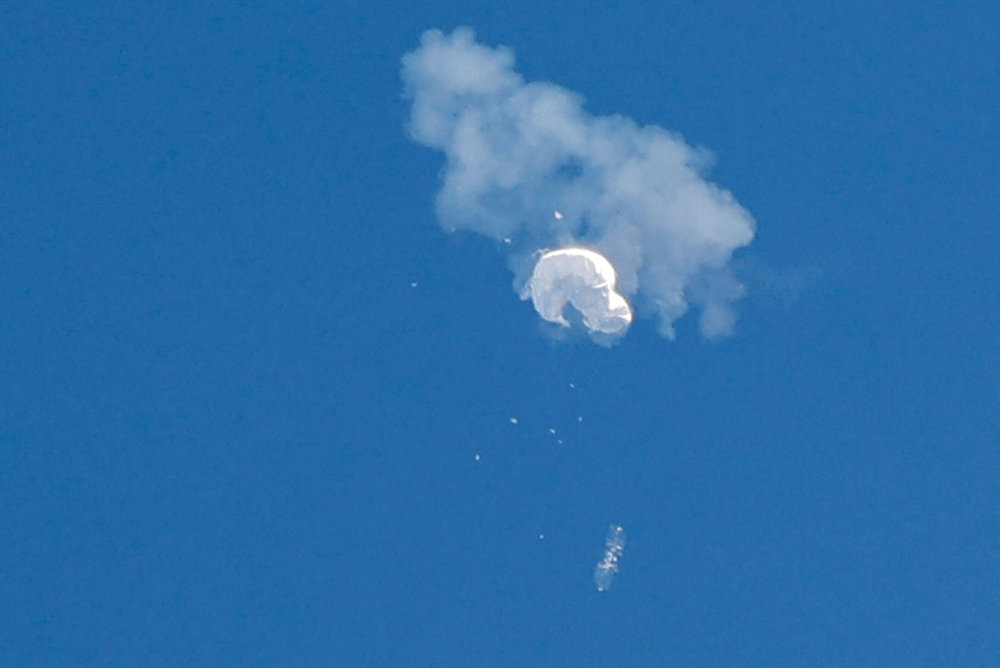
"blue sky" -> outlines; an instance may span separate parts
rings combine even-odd
[[[300,3],[293,6],[6,3],[0,11],[0,272],[0,659],[5,665],[114,664],[473,665],[994,664],[1000,661],[1000,344],[997,339],[1000,64],[995,35],[1000,11],[991,3],[855,3],[789,8],[787,3],[579,3],[568,13],[559,3]],[[588,112],[663,126],[717,157],[708,177],[730,191],[757,221],[757,237],[733,262],[748,288],[732,338],[706,343],[693,313],[678,320],[675,342],[641,318],[614,348],[546,337],[530,304],[517,298],[501,247],[483,236],[443,231],[433,209],[444,157],[408,139],[399,62],[428,28],[472,27],[483,44],[510,46],[525,79],[550,81],[584,95]],[[611,523],[624,525],[629,540],[612,590],[598,593],[591,578]]]

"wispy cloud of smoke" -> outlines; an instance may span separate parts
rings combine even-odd
[[[515,70],[512,51],[478,44],[471,29],[459,28],[448,36],[435,29],[423,34],[420,48],[404,56],[402,74],[407,98],[412,102],[409,130],[414,141],[444,152],[447,160],[436,208],[441,224],[450,230],[469,229],[507,243],[519,293],[529,278],[537,249],[573,246],[594,248],[610,260],[617,270],[620,290],[631,298],[641,315],[656,314],[662,334],[674,338],[674,322],[694,304],[700,310],[700,330],[708,339],[731,334],[736,318],[732,305],[743,295],[743,287],[728,270],[733,251],[752,242],[755,222],[731,195],[702,177],[711,157],[705,151],[688,146],[679,136],[656,126],[641,126],[622,116],[596,117],[585,112],[581,96],[548,82],[525,82]]]

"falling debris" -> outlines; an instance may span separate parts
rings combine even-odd
[[[580,423],[584,422],[583,421],[583,416],[578,416],[577,418],[577,422]]]
[[[569,387],[572,389],[575,389],[576,387],[576,386],[573,382],[569,383]]]
[[[411,282],[410,285],[411,288],[415,288],[418,287],[418,283],[416,282]]]
[[[554,210],[554,218],[557,220],[561,220],[565,217],[564,216],[560,211],[556,210],[555,212]]]
[[[476,453],[474,458],[477,462],[481,461],[481,455],[478,453]]]
[[[538,539],[540,540],[544,540],[545,536],[543,533],[541,533],[538,535]]]
[[[515,425],[519,423],[519,422],[518,418],[514,417],[512,417],[509,419],[510,423]]]
[[[594,569],[594,581],[599,591],[606,591],[611,587],[613,580],[619,569],[622,555],[625,547],[626,537],[624,528],[619,525],[610,525],[606,539],[604,556]]]
[[[557,432],[558,431],[554,428],[550,428],[549,431],[550,434],[555,435]]]

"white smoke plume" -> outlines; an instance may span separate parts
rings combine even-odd
[[[436,202],[438,217],[447,230],[469,229],[507,243],[517,291],[539,304],[533,293],[525,289],[534,268],[535,251],[544,248],[589,247],[607,258],[617,271],[618,290],[631,298],[641,315],[655,314],[662,334],[674,338],[674,322],[693,304],[700,309],[700,329],[706,338],[730,335],[736,319],[732,304],[743,295],[743,286],[733,278],[728,265],[735,249],[748,245],[754,237],[754,219],[727,193],[701,176],[710,159],[706,151],[688,146],[681,137],[656,126],[640,126],[623,116],[595,117],[583,110],[581,96],[547,82],[525,82],[514,69],[514,54],[504,47],[492,48],[477,43],[472,29],[460,28],[449,35],[433,29],[423,34],[419,49],[404,55],[402,73],[406,96],[412,103],[409,130],[414,141],[446,153],[443,185]]]

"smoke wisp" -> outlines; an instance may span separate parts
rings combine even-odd
[[[419,48],[403,57],[402,77],[411,108],[409,131],[414,141],[445,153],[446,162],[436,206],[440,223],[448,230],[472,230],[504,242],[515,277],[515,289],[527,298],[538,249],[587,247],[608,259],[617,271],[618,291],[628,296],[641,315],[657,317],[662,334],[674,338],[674,322],[693,306],[699,308],[701,333],[709,339],[731,334],[736,318],[733,305],[745,291],[728,269],[733,252],[753,241],[754,219],[731,195],[703,177],[709,158],[706,151],[688,146],[681,137],[656,126],[640,126],[623,116],[595,117],[585,112],[581,96],[548,82],[527,82],[514,70],[514,54],[504,47],[492,48],[477,43],[472,29],[460,28],[448,35],[433,29],[423,34]]]

